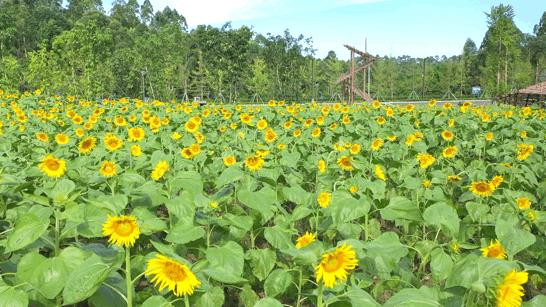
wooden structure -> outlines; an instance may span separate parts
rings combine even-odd
[[[369,53],[361,51],[353,47],[348,45],[343,45],[351,52],[350,65],[349,72],[346,73],[340,76],[335,84],[342,84],[343,89],[350,104],[354,103],[355,94],[359,96],[364,100],[369,102],[372,101],[372,98],[368,92],[366,92],[366,74],[374,61],[375,61],[375,57],[371,56]],[[363,85],[360,89],[356,83],[356,81],[358,72],[363,72]],[[356,59],[356,55],[360,56],[360,62],[357,67]],[[368,82],[369,84],[369,77]]]
[[[515,90],[508,94],[500,97],[497,100],[505,103],[517,105],[524,105],[526,106],[538,102],[544,102],[546,99],[546,81],[527,87],[523,89]]]

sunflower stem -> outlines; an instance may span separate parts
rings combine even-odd
[[[60,252],[60,227],[59,214],[57,208],[54,213],[55,217],[55,230],[54,249],[55,256],[58,256]]]
[[[300,307],[301,305],[301,295],[302,291],[303,275],[302,269],[300,267],[299,272],[298,289],[298,294],[296,307]]]
[[[323,301],[323,290],[324,288],[323,284],[320,284],[318,290],[317,303],[317,307],[322,307],[324,306]]]
[[[126,272],[125,276],[126,280],[127,296],[127,305],[128,307],[132,307],[132,297],[133,291],[132,286],[133,288],[133,283],[131,277],[131,272],[130,251],[130,247],[126,246],[125,256],[126,268],[125,267]]]
[[[188,295],[184,295],[184,303],[185,307],[190,307],[189,301],[189,297]]]

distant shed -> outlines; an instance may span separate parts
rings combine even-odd
[[[536,103],[542,103],[543,105],[546,98],[546,81],[528,87],[523,89],[516,90],[504,96],[499,97],[499,101],[506,103],[517,105],[525,105],[525,106]]]

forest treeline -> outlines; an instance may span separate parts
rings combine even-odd
[[[229,22],[221,27],[202,25],[190,30],[182,13],[168,7],[155,11],[149,0],[116,0],[108,13],[100,0],[46,0],[0,0],[0,87],[23,91],[40,88],[50,94],[75,95],[88,98],[107,97],[149,97],[159,99],[190,99],[195,96],[227,101],[246,101],[275,98],[300,101],[338,99],[343,90],[334,81],[349,68],[349,61],[342,60],[332,51],[324,58],[317,58],[311,38],[291,34],[287,29],[282,35],[260,34],[245,26],[235,29]],[[379,56],[372,69],[371,78],[371,92],[374,97],[382,100],[449,96],[468,97],[473,86],[480,86],[486,96],[495,96],[546,79],[546,11],[531,33],[523,33],[514,23],[515,12],[510,5],[498,5],[483,17],[489,25],[480,46],[468,39],[457,56],[417,58],[406,56],[395,57]]]

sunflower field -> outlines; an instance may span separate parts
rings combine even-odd
[[[39,91],[22,94],[0,93],[0,306],[259,306],[546,306],[546,141],[546,110],[535,107],[438,103],[433,100],[426,105],[346,104],[301,104],[274,100],[264,105],[197,105],[185,102],[142,101],[137,99],[87,101],[74,97],[46,96]]]

